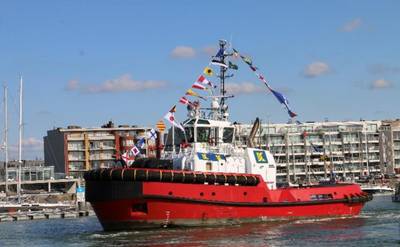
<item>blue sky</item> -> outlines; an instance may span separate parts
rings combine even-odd
[[[400,40],[399,1],[123,1],[1,1],[0,9],[0,81],[8,83],[10,98],[10,146],[17,143],[18,89],[18,76],[23,73],[25,85],[25,107],[24,158],[42,158],[42,138],[48,129],[73,124],[87,127],[99,126],[109,120],[121,124],[154,125],[184,93],[201,73],[210,60],[210,51],[215,50],[218,40],[222,38],[230,40],[239,51],[252,57],[253,61],[274,88],[285,93],[300,121],[377,119],[388,119],[399,118]],[[230,103],[231,118],[240,122],[249,122],[256,117],[276,123],[288,121],[288,117],[285,111],[267,91],[245,64],[238,61],[239,69],[229,81],[231,89],[238,94]],[[181,120],[185,119],[185,107],[179,106],[177,116]],[[10,156],[15,159],[15,151]]]

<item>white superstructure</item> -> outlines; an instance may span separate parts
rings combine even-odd
[[[272,154],[268,151],[237,144],[234,140],[236,128],[227,118],[227,111],[221,111],[216,98],[213,98],[208,116],[200,109],[200,105],[188,107],[188,114],[189,118],[183,124],[185,131],[185,140],[181,145],[180,152],[176,155],[170,152],[168,155],[172,156],[174,169],[179,170],[186,170],[206,172],[213,172],[236,173],[258,174],[262,176],[270,189],[276,189],[276,165]]]

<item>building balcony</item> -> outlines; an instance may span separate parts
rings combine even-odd
[[[90,161],[102,161],[109,160],[113,161],[116,159],[112,157],[90,157]]]
[[[82,136],[68,136],[67,139],[67,141],[84,141],[84,137]]]
[[[107,140],[115,140],[115,136],[113,135],[107,135],[103,136],[89,136],[88,139],[90,141]]]
[[[68,147],[68,151],[82,152],[86,151],[84,150],[86,149],[82,148]]]

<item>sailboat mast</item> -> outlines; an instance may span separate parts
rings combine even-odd
[[[9,160],[8,153],[8,104],[8,96],[7,87],[8,86],[4,85],[4,128],[4,141],[5,161],[5,191],[7,195],[8,193],[8,158]]]
[[[22,143],[23,119],[22,120],[23,114],[23,80],[21,75],[20,80],[19,100],[19,135],[18,154],[18,189],[17,187],[18,195],[18,199],[19,203],[21,199],[21,182],[22,178],[21,174],[22,166]]]

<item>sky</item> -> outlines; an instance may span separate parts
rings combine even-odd
[[[243,54],[249,56],[274,89],[285,94],[299,121],[397,119],[400,114],[400,28],[399,1],[345,0],[339,1],[264,1],[211,0],[195,1],[133,1],[80,1],[29,1],[0,1],[0,83],[9,86],[9,143],[12,159],[16,158],[18,131],[18,86],[20,74],[24,81],[24,159],[43,158],[43,137],[49,129],[71,125],[93,128],[111,120],[118,124],[154,126],[191,86],[210,61],[210,56],[216,52],[219,39],[225,39]],[[248,124],[258,116],[263,122],[280,123],[287,122],[289,118],[285,110],[243,62],[232,60],[240,67],[227,82],[228,91],[236,95],[229,103],[231,120]],[[177,109],[176,118],[182,122],[186,117],[186,109],[181,105]]]

